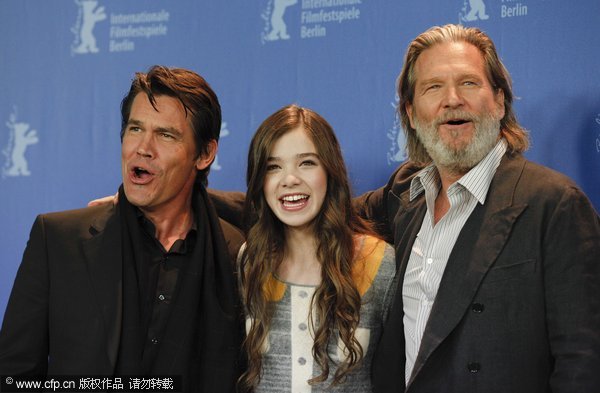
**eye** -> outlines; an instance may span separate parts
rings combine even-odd
[[[175,139],[175,137],[171,134],[163,132],[162,131],[159,135],[163,138],[166,139]]]
[[[319,164],[316,161],[308,159],[309,160],[303,160],[300,164],[300,166],[316,166]]]
[[[276,170],[280,168],[279,165],[275,164],[267,164],[266,169],[267,172],[271,172]]]
[[[441,88],[441,84],[430,84],[425,87],[424,92],[429,92],[436,91]]]
[[[127,128],[127,131],[131,133],[141,132],[141,128],[137,126],[131,126]]]

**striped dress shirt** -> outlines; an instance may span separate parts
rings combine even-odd
[[[506,150],[506,141],[502,138],[483,160],[457,181],[449,187],[447,191],[450,207],[446,214],[434,226],[434,205],[441,185],[438,171],[433,164],[426,167],[412,180],[410,188],[410,200],[414,199],[424,192],[427,207],[427,211],[412,248],[404,278],[402,291],[404,318],[403,316],[406,351],[405,378],[408,385],[418,353],[425,328],[438,291],[441,280],[450,254],[461,230],[478,203],[484,204],[488,190],[494,175]]]

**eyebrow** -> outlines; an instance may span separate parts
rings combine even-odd
[[[128,126],[132,125],[141,126],[143,125],[143,122],[135,119],[131,119],[131,118],[127,121],[126,125]]]
[[[444,82],[442,77],[436,76],[420,81],[416,80],[416,85],[425,85],[433,83],[439,83]],[[482,76],[475,73],[467,72],[458,75],[457,79],[473,79],[482,80]]]
[[[316,157],[314,158],[320,159],[319,155],[316,153],[311,152],[308,152],[304,153],[300,153],[295,156],[297,158]],[[279,157],[273,156],[269,156],[267,159],[267,161],[274,161],[281,160],[281,158]]]
[[[179,129],[178,129],[174,127],[159,127],[155,129],[152,131],[159,132],[165,132],[175,134],[181,137],[182,133]],[[127,126],[132,126],[130,125],[138,126],[142,126],[145,124],[141,121],[136,119],[131,119],[127,122]]]

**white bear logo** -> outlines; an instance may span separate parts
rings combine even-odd
[[[72,51],[79,54],[92,53],[97,53],[99,50],[96,43],[96,40],[93,34],[93,30],[97,22],[101,21],[107,18],[103,5],[97,8],[98,0],[75,0],[75,3],[80,7],[78,18],[76,25],[72,30],[76,37]]]
[[[596,137],[596,150],[599,154],[600,152],[600,136],[599,134],[597,139]],[[596,123],[600,124],[600,113],[598,113],[598,117],[596,117]]]
[[[29,170],[27,161],[25,158],[25,152],[28,146],[38,143],[39,141],[36,130],[31,129],[29,124],[21,122],[16,122],[16,116],[12,115],[10,121],[6,123],[10,131],[8,146],[3,151],[3,153],[6,157],[6,163],[2,172],[3,176],[28,176],[32,173]]]
[[[391,103],[391,104],[395,111],[394,124],[387,134],[388,139],[392,140],[391,146],[387,154],[388,165],[402,162],[407,159],[406,146],[406,140],[403,128],[401,124],[400,116],[397,110],[398,101],[398,97],[396,97],[396,101]]]
[[[486,7],[483,0],[469,0],[470,10],[462,19],[464,21],[468,21],[485,20],[489,19],[489,15],[485,13]],[[465,5],[464,9],[466,9],[466,0]]]
[[[287,26],[283,18],[286,9],[290,6],[296,4],[298,0],[274,0],[269,2],[268,11],[272,5],[272,10],[270,14],[270,18],[267,24],[270,25],[270,32],[262,37],[267,41],[273,41],[281,39],[286,40],[290,38],[290,36],[287,31]],[[268,26],[266,30],[268,31]]]

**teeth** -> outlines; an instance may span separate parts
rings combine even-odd
[[[304,195],[288,195],[290,196],[285,196],[281,199],[284,201],[288,202],[292,202],[308,198],[308,196]]]

